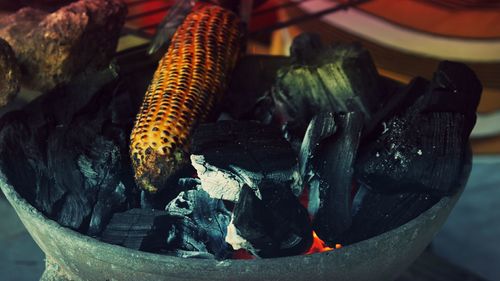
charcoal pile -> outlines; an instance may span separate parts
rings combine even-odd
[[[316,35],[304,34],[294,40],[290,57],[250,56],[243,58],[236,68],[221,107],[211,122],[200,124],[192,131],[189,148],[190,161],[181,173],[169,178],[161,192],[150,194],[140,190],[135,182],[129,154],[130,136],[134,118],[155,67],[154,63],[140,69],[112,68],[92,74],[81,75],[34,101],[21,110],[7,114],[0,120],[0,168],[3,176],[37,209],[60,224],[109,243],[144,251],[189,258],[228,259],[243,251],[247,256],[270,258],[308,253],[314,241],[320,239],[333,249],[338,244],[349,245],[393,229],[413,219],[431,207],[442,198],[456,193],[465,183],[469,174],[471,154],[468,139],[475,122],[475,112],[481,93],[481,85],[474,73],[464,64],[446,61],[441,63],[430,81],[418,77],[406,86],[380,77],[368,52],[358,45],[334,44],[325,46]]]

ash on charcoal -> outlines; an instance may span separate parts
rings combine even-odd
[[[320,238],[328,243],[338,243],[335,239],[340,234],[346,231],[350,226],[352,221],[351,212],[351,194],[353,179],[354,165],[357,155],[358,146],[363,125],[363,117],[361,113],[357,112],[351,112],[343,114],[336,114],[335,118],[337,126],[337,133],[321,142],[314,159],[315,171],[315,175],[309,183],[318,182],[314,185],[318,187],[317,198],[313,196],[309,196],[309,206],[313,200],[318,200],[315,204],[318,208],[313,220],[313,227]]]
[[[336,242],[345,245],[352,244],[386,232],[400,226],[418,216],[439,201],[440,196],[433,195],[428,193],[401,193],[385,194],[376,192],[371,190],[365,186],[361,186],[358,191],[354,199],[353,206],[353,214],[352,225],[347,231],[336,237]]]
[[[62,83],[67,83],[78,74],[87,71],[91,71],[107,67],[115,51],[121,29],[124,23],[126,12],[126,5],[118,0],[81,0],[63,7],[52,13],[28,7],[21,9],[15,13],[0,19],[0,37],[4,38],[11,45],[15,52],[22,70],[23,83],[36,90],[47,91]]]
[[[122,213],[115,213],[101,235],[100,240],[107,243],[118,245],[137,250],[152,252],[159,252],[166,249],[166,236],[171,227],[172,219],[167,212],[153,209],[132,209]]]
[[[4,40],[0,38],[0,107],[4,106],[15,97],[19,90],[20,75],[21,75],[17,60],[13,51],[9,44]]]
[[[481,85],[472,71],[462,64],[443,62],[439,67],[432,82],[423,94],[418,92],[424,90],[424,82],[413,83],[409,86],[417,88],[406,90],[418,96],[414,103],[402,109],[393,116],[381,122],[377,131],[381,133],[373,140],[368,140],[356,164],[356,175],[359,180],[375,190],[386,191],[408,192],[412,191],[427,192],[444,195],[453,193],[460,185],[457,181],[462,168],[467,161],[466,156],[466,151],[469,145],[468,140],[470,133],[475,122],[475,112],[481,91]]]
[[[123,211],[138,204],[138,200],[129,159],[127,142],[133,120],[133,113],[120,110],[127,107],[134,107],[138,105],[124,105],[133,101],[124,97],[130,94],[118,85],[115,69],[110,69],[87,76],[79,77],[69,84],[38,98],[19,111],[8,113],[2,118],[0,136],[0,167],[9,182],[36,208],[62,225],[96,236],[103,228],[113,213]]]
[[[384,99],[384,94],[380,87],[379,77],[374,64],[368,52],[358,45],[337,44],[320,48],[317,38],[309,34],[305,34],[295,38],[291,48],[296,57],[292,58],[296,62],[290,66],[281,68],[278,73],[278,77],[272,92],[277,112],[288,124],[289,131],[297,135],[301,136],[313,116],[318,112],[345,112],[354,111],[363,113],[367,121],[379,107]]]
[[[245,185],[242,189],[239,199],[234,208],[231,223],[228,228],[228,237],[226,237],[226,241],[231,244],[235,251],[242,248],[249,251],[256,256],[267,258],[301,254],[305,252],[310,246],[312,242],[312,230],[307,211],[293,194],[288,186],[281,184],[266,184],[260,187],[262,199],[257,197],[252,189]]]
[[[229,247],[225,240],[227,229],[231,215],[224,205],[222,200],[212,198],[204,191],[199,189],[181,192],[178,197],[169,203],[165,209],[169,215],[173,218],[173,224],[168,235],[167,242],[167,250],[175,255],[185,257],[188,255],[195,257],[207,257],[211,256],[220,259],[227,257],[229,252]],[[191,181],[190,184],[195,183],[195,181]]]
[[[261,124],[256,122],[230,121],[222,121],[220,122],[200,125],[193,134],[191,149],[192,154],[191,159],[193,166],[196,170],[201,181],[201,187],[214,198],[232,201],[237,201],[242,187],[246,185],[255,191],[257,197],[261,198],[260,191],[260,186],[265,183],[274,184],[284,184],[290,186],[296,178],[297,170],[297,159],[289,144],[283,137],[279,129],[274,127]]]

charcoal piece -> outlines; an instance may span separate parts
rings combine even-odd
[[[267,258],[301,254],[305,252],[310,246],[312,242],[312,230],[307,211],[293,194],[287,185],[270,184],[260,187],[262,199],[258,198],[253,190],[247,186],[243,187],[238,201],[235,206],[231,223],[228,230],[228,236],[225,240],[231,244],[234,250],[242,248],[251,252],[257,256]]]
[[[167,212],[153,209],[132,209],[122,213],[115,213],[101,235],[100,240],[107,243],[123,246],[132,249],[150,252],[160,252],[166,249],[166,237],[172,225],[172,219]]]
[[[382,103],[385,96],[381,89],[378,73],[368,51],[357,45],[340,44],[325,47],[315,52],[316,57],[307,59],[307,64],[293,64],[288,67],[284,67],[279,70],[277,81],[273,89],[272,94],[276,107],[277,113],[284,121],[289,123],[290,131],[294,134],[302,136],[311,118],[318,112],[344,112],[355,111],[364,113],[366,123],[370,119],[374,112],[378,110]],[[303,44],[300,36],[291,47],[295,53],[313,55],[306,50],[300,50],[309,46],[308,44]]]
[[[383,122],[388,120],[396,115],[403,112],[415,103],[419,99],[426,94],[430,86],[430,82],[422,77],[417,77],[409,81],[411,82],[399,91],[390,96],[381,108],[370,119],[363,132],[363,138],[368,140],[372,139],[374,135],[381,134],[385,129]]]
[[[168,47],[173,36],[177,29],[182,23],[187,15],[187,14],[191,12],[194,6],[195,2],[191,1],[176,1],[168,10],[167,14],[159,25],[157,29],[156,34],[149,46],[148,50],[148,54],[158,58],[158,60],[164,55]]]
[[[309,182],[314,175],[313,167],[312,163],[318,147],[323,140],[331,136],[335,133],[337,128],[333,114],[334,113],[321,113],[313,117],[308,126],[301,145],[299,156],[299,172],[303,183]],[[294,195],[299,196],[302,192],[304,184],[294,186]]]
[[[351,192],[353,180],[354,164],[357,154],[358,146],[363,125],[363,117],[361,113],[357,112],[351,112],[347,113],[334,115],[338,129],[334,136],[328,138],[321,142],[315,158],[316,175],[311,181],[318,181],[318,190],[316,199],[310,192],[309,199],[309,211],[312,205],[317,206],[317,211],[314,215],[313,226],[318,236],[327,243],[336,243],[335,238],[349,228],[351,224]]]
[[[300,34],[293,39],[293,43],[290,48],[290,54],[293,61],[298,64],[306,65],[310,64],[314,64],[316,59],[317,54],[322,51],[323,46],[320,35],[316,33],[303,32],[305,33]]]
[[[70,83],[36,99],[19,111],[7,113],[1,120],[0,143],[0,167],[9,182],[35,207],[48,217],[55,220],[60,224],[93,236],[98,234],[114,212],[119,212],[138,205],[138,197],[128,155],[127,141],[133,121],[132,115],[119,109],[130,107],[137,108],[138,105],[125,105],[133,101],[122,96],[131,94],[125,90],[127,84],[116,81],[116,71],[111,68],[104,71],[77,77]]]
[[[434,74],[431,85],[431,90],[427,95],[425,111],[432,112],[452,112],[461,113],[465,115],[466,120],[465,124],[467,137],[475,124],[476,118],[476,111],[479,104],[482,89],[482,85],[474,72],[464,64],[455,62],[444,61],[439,64],[437,71]]]
[[[241,58],[236,65],[231,77],[228,91],[223,100],[222,110],[229,113],[234,118],[240,120],[244,119],[249,120],[257,120],[266,123],[271,122],[274,117],[274,105],[270,93],[272,87],[275,83],[278,71],[281,68],[290,65],[291,61],[289,57],[279,56],[252,55]]]
[[[0,38],[0,107],[5,106],[8,102],[12,100],[18,92],[20,87],[19,85],[20,77],[21,73],[14,53],[12,49],[6,41]]]
[[[4,38],[13,47],[23,72],[23,83],[34,89],[47,91],[62,83],[67,83],[77,74],[107,67],[115,51],[121,29],[124,23],[126,12],[126,7],[124,3],[118,0],[81,0],[63,7],[52,13],[28,7],[21,9],[15,13],[0,19],[0,37]]]
[[[204,191],[200,189],[198,190],[190,190],[185,192],[181,192],[178,197],[169,203],[165,209],[170,216],[174,218],[173,227],[169,234],[167,241],[167,250],[177,255],[185,255],[188,253],[197,257],[207,257],[207,254],[213,255],[215,258],[220,259],[227,257],[229,250],[228,244],[225,241],[226,234],[231,214],[225,207],[222,200],[212,198]]]
[[[465,154],[469,145],[466,124],[465,116],[461,113],[433,112],[422,114],[416,114],[412,117],[408,116],[396,117],[385,123],[386,129],[376,140],[365,147],[364,151],[357,161],[356,168],[356,177],[365,184],[378,191],[393,192],[431,192],[442,195],[452,194],[460,185],[456,183],[461,171],[467,160]]]
[[[274,127],[260,124],[256,122],[225,121],[200,125],[194,133],[191,145],[192,154],[191,159],[192,165],[197,171],[203,189],[209,193],[214,198],[234,201],[238,200],[238,195],[243,185],[247,185],[254,190],[259,198],[259,188],[262,183],[291,184],[297,177],[297,160],[291,147],[281,134],[280,130]]]
[[[438,202],[441,197],[426,193],[403,193],[385,194],[376,192],[365,186],[361,186],[358,191],[354,199],[353,208],[353,218],[352,225],[348,230],[337,237],[336,243],[340,243],[343,245],[349,245],[375,236],[391,230],[415,218]]]

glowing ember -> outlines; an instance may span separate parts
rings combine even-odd
[[[310,248],[305,254],[309,254],[318,253],[329,251],[336,249],[338,249],[342,247],[341,244],[337,244],[336,243],[335,248],[333,248],[326,246],[325,242],[320,239],[315,232],[314,230],[313,232],[313,242]]]

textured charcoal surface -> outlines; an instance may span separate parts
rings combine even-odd
[[[380,133],[373,138],[365,140],[365,145],[356,165],[356,176],[363,183],[377,190],[386,191],[408,192],[412,191],[423,192],[432,192],[443,195],[453,193],[458,186],[457,182],[462,168],[467,161],[466,154],[469,145],[468,139],[475,121],[475,112],[481,92],[481,86],[474,73],[466,65],[448,62],[442,62],[430,84],[426,87],[427,82],[420,80],[414,80],[404,92],[408,95],[417,96],[414,103],[406,102],[407,108],[401,108],[393,115],[382,121],[376,131]]]
[[[245,249],[250,251],[257,256],[267,258],[302,254],[309,248],[312,242],[312,230],[307,211],[293,194],[288,186],[275,184],[271,185],[268,184],[260,187],[262,199],[260,199],[256,196],[254,191],[247,186],[243,187],[240,197],[234,208],[233,213],[232,223],[236,229],[237,234],[249,243]]]
[[[315,159],[316,173],[315,177],[310,181],[311,186],[316,181],[315,186],[318,186],[317,199],[312,196],[312,186],[309,187],[309,207],[314,199],[320,202],[316,204],[318,208],[313,220],[313,227],[320,238],[328,243],[338,243],[335,239],[337,236],[347,230],[351,225],[352,220],[351,215],[351,193],[353,180],[354,164],[356,157],[361,133],[363,126],[363,117],[361,113],[357,112],[351,112],[347,113],[334,115],[338,129],[334,135],[320,143]]]
[[[274,118],[274,104],[270,95],[271,89],[275,82],[280,68],[290,65],[291,61],[290,57],[278,56],[253,55],[251,56],[246,56],[239,60],[232,74],[231,83],[230,81],[228,92],[224,97],[222,109],[236,119],[243,119],[258,120],[265,123],[271,122]]]
[[[352,244],[375,236],[395,228],[407,222],[416,217],[439,201],[440,196],[436,196],[426,193],[402,193],[386,194],[374,192],[363,186],[358,191],[354,199],[353,206],[353,213],[352,226],[345,232],[335,238],[337,242],[346,245]]]
[[[99,69],[106,67],[114,54],[120,32],[124,22],[127,10],[125,4],[118,0],[81,0],[63,7],[52,13],[28,7],[23,8],[13,14],[0,19],[0,37],[4,38],[11,45],[15,52],[22,70],[23,82],[33,88],[42,91],[47,91],[62,83],[67,83],[76,75],[85,71]]]
[[[119,245],[132,249],[153,252],[159,252],[165,250],[167,246],[166,236],[171,227],[172,219],[167,212],[153,209],[132,209],[125,212],[119,213],[115,213],[101,235],[100,240],[107,243]]]
[[[309,124],[302,141],[298,158],[299,162],[299,172],[303,183],[307,183],[315,176],[313,163],[315,159],[314,158],[318,156],[317,150],[321,142],[325,139],[332,136],[337,131],[337,127],[333,113],[320,113],[312,118]],[[294,194],[298,197],[303,191],[304,184],[295,185]]]
[[[263,125],[257,122],[237,121],[222,121],[220,122],[200,125],[194,132],[191,147],[192,153],[191,160],[201,180],[202,188],[215,198],[221,198],[232,201],[236,201],[240,190],[243,185],[249,185],[258,195],[260,185],[264,183],[272,183],[289,185],[292,183],[297,166],[297,159],[289,144],[283,137],[279,129],[271,126]]]
[[[381,105],[385,94],[381,87],[378,74],[369,53],[358,45],[338,44],[321,48],[315,47],[310,50],[310,45],[317,46],[317,39],[312,35],[306,34],[296,38],[291,48],[296,55],[295,64],[281,68],[278,73],[278,78],[273,89],[272,94],[276,105],[276,109],[285,122],[288,122],[290,131],[302,135],[310,120],[316,113],[324,111],[331,112],[345,112],[352,111],[363,112],[367,121]]]
[[[17,60],[13,51],[9,44],[4,40],[0,37],[0,107],[5,106],[8,102],[12,100],[18,92],[20,87],[20,75],[21,75]]]
[[[227,231],[227,227],[230,221],[231,215],[224,205],[223,201],[219,199],[213,199],[204,191],[199,189],[181,192],[178,197],[169,203],[165,209],[169,215],[173,218],[173,225],[167,239],[167,250],[172,253],[178,256],[207,257],[211,256],[220,259],[226,258],[230,250],[229,246],[225,241]],[[189,183],[194,183],[194,180]]]
[[[24,198],[49,217],[70,228],[94,235],[98,234],[114,212],[123,211],[138,204],[128,153],[127,143],[133,117],[132,111],[123,109],[138,106],[133,96],[125,90],[125,84],[116,81],[116,72],[111,68],[101,72],[75,79],[71,84],[57,89],[35,100],[21,110],[6,114],[0,122],[0,166],[2,171]]]

